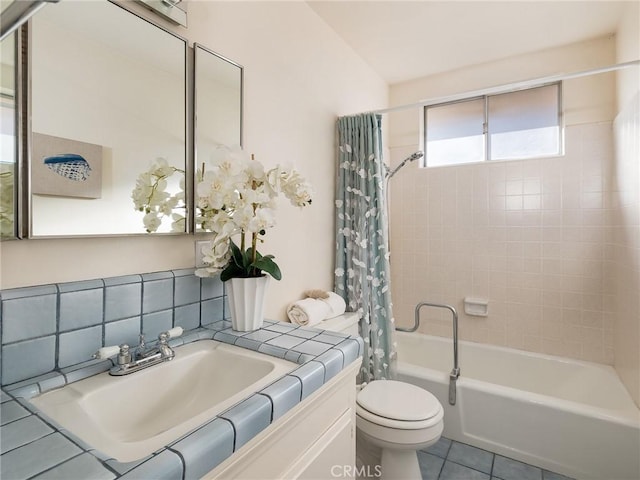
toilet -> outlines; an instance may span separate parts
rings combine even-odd
[[[421,479],[421,475],[416,451],[434,445],[442,435],[444,410],[441,404],[433,394],[419,387],[403,382],[392,380],[376,380],[361,386],[356,398],[356,426],[359,436],[382,450],[381,465],[381,475],[383,479]],[[315,327],[327,330],[339,331],[352,335],[358,335],[358,315],[351,313],[347,313],[338,317],[324,321]]]

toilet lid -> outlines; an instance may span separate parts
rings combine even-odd
[[[390,380],[376,380],[366,385],[357,396],[357,404],[364,409],[375,415],[386,418],[404,421],[421,421],[429,419],[437,415],[442,409],[441,405],[434,395],[423,389],[408,383]]]

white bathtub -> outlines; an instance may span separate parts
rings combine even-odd
[[[448,404],[448,375],[453,365],[453,351],[451,339],[413,333],[398,332],[398,379],[426,388],[437,397],[445,408],[444,436],[559,473],[579,479],[608,480],[640,480],[640,413],[612,367],[506,348],[467,342],[459,342],[459,363],[461,375],[457,383],[457,401],[455,407]]]

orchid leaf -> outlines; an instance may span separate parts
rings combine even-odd
[[[243,268],[245,265],[245,259],[243,254],[237,245],[230,239],[230,247],[232,254],[232,259],[233,261],[229,263],[234,264],[240,268]]]
[[[229,264],[221,271],[220,276],[221,281],[226,281],[232,278],[242,277],[246,277],[245,270],[240,267],[234,262],[229,262]]]
[[[282,277],[281,272],[277,264],[273,260],[272,254],[267,256],[262,256],[255,261],[252,266],[269,274],[276,280],[280,280]]]

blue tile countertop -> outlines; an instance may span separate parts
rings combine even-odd
[[[52,478],[106,480],[115,478],[132,479],[196,479],[210,471],[263,430],[361,356],[363,348],[362,338],[339,333],[266,320],[262,328],[252,332],[232,331],[230,321],[220,321],[203,328],[197,328],[170,342],[173,347],[200,340],[211,339],[253,350],[300,364],[298,368],[228,409],[207,423],[149,456],[136,462],[122,463],[97,451],[34,407],[27,399],[47,391],[107,371],[112,365],[111,360],[92,361],[4,387],[1,398],[1,438],[0,477],[7,480]]]

